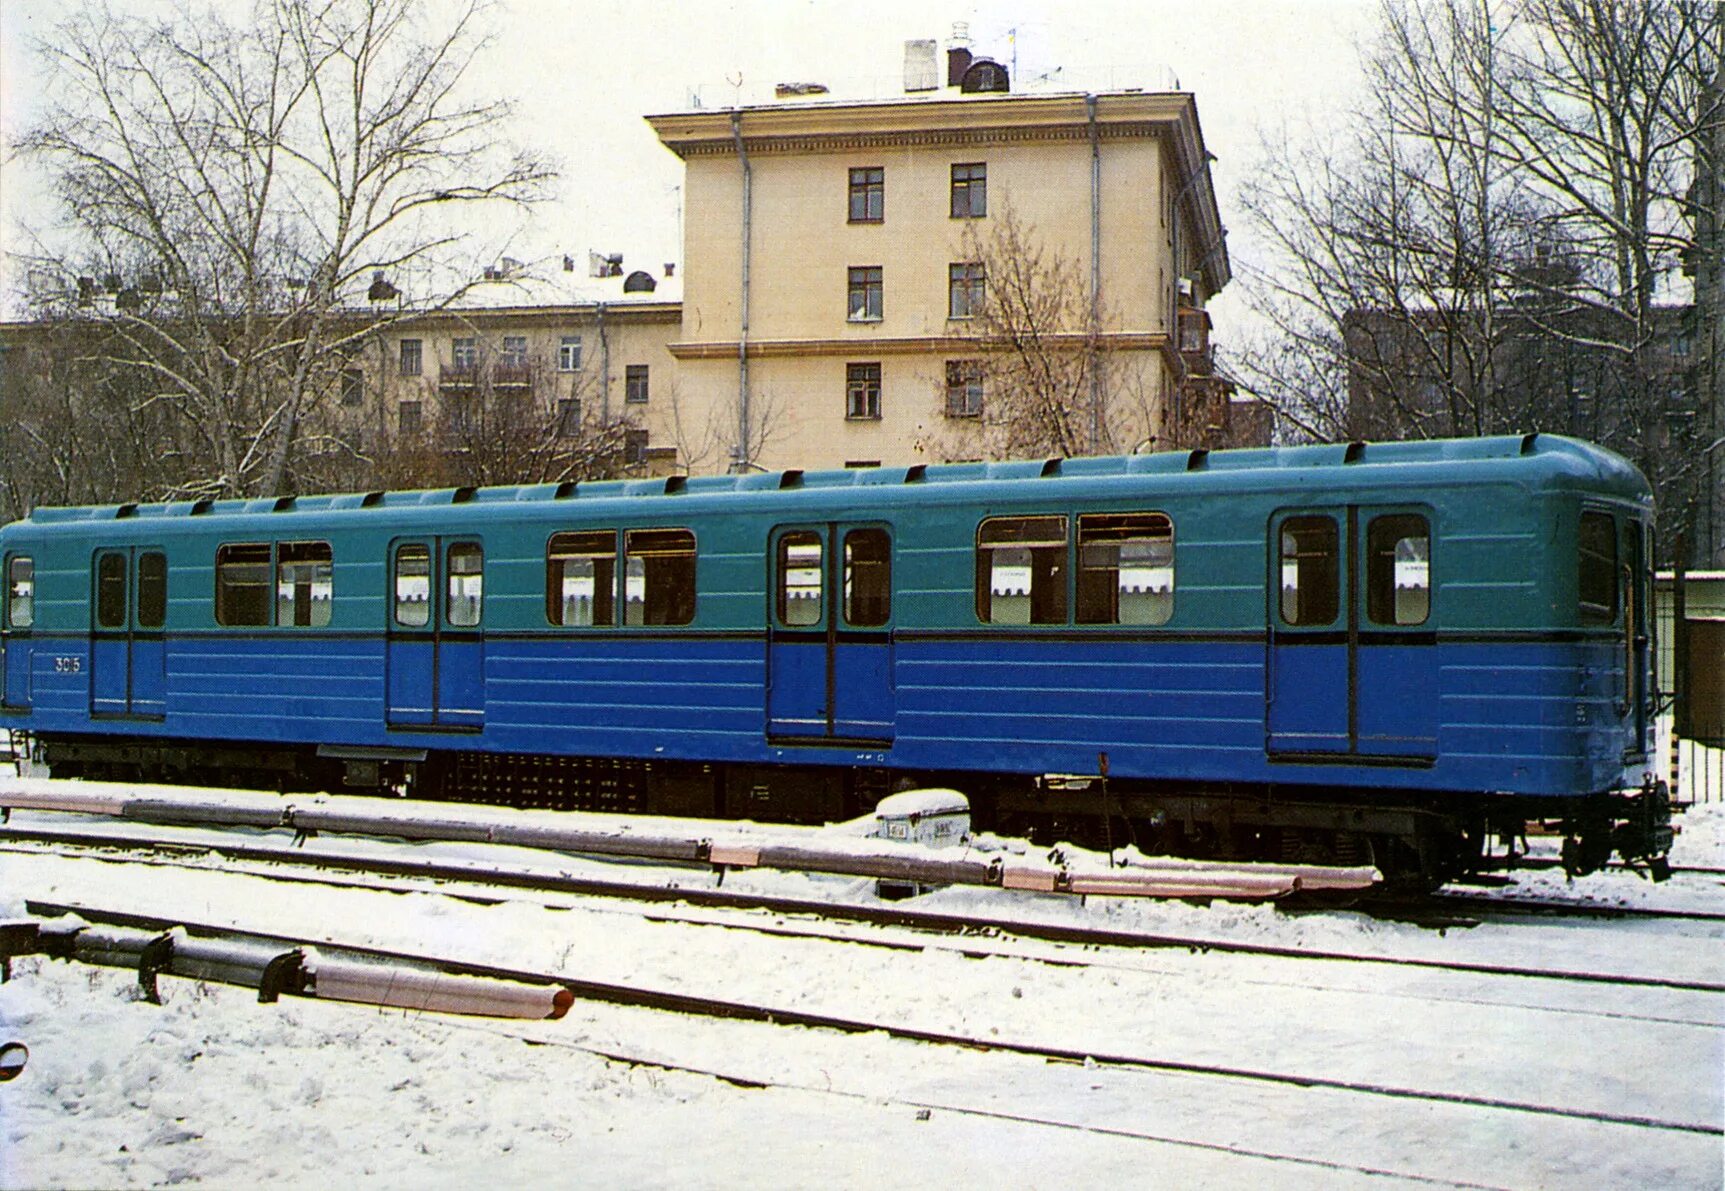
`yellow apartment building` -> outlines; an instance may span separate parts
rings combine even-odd
[[[1171,446],[1174,397],[1191,370],[1177,342],[1179,310],[1196,311],[1229,280],[1229,265],[1194,100],[1188,93],[1129,91],[1053,94],[963,93],[951,89],[879,103],[797,102],[651,116],[647,122],[685,165],[685,271],[680,334],[667,347],[677,364],[677,397],[683,423],[723,427],[727,450],[720,466],[782,468],[926,462],[988,454],[980,414],[990,399],[971,364],[986,350],[973,314],[988,279],[977,258],[998,225],[1009,218],[1049,256],[1068,259],[1080,302],[1099,313],[1096,342],[1119,362],[1086,453]]]

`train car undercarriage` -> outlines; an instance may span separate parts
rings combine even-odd
[[[448,750],[353,748],[53,735],[37,739],[34,754],[55,776],[301,791],[318,790],[534,808],[819,824],[864,815],[891,792],[921,786],[953,787],[970,797],[974,828],[1023,837],[1043,846],[1065,842],[1103,850],[1133,845],[1145,852],[1213,859],[1377,866],[1391,886],[1429,886],[1503,864],[1493,845],[1506,847],[1511,864],[1531,822],[1551,823],[1563,834],[1562,863],[1572,876],[1593,872],[1615,855],[1663,880],[1671,839],[1669,792],[1661,782],[1638,791],[1548,798],[1240,784],[1195,785],[1111,780],[1105,773],[1020,776],[967,772],[911,772],[884,768],[703,763]]]

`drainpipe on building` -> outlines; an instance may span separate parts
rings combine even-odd
[[[1099,454],[1103,431],[1101,380],[1098,371],[1099,302],[1101,281],[1100,260],[1101,234],[1100,223],[1101,209],[1099,132],[1097,121],[1097,96],[1087,93],[1086,102],[1091,152],[1091,280],[1090,286],[1088,364],[1092,413],[1090,440],[1090,454]]]
[[[740,323],[738,345],[738,436],[734,453],[733,471],[740,473],[748,471],[752,465],[750,454],[750,401],[747,352],[749,331],[752,222],[752,173],[741,131],[741,112],[733,111],[731,118],[732,131],[742,170],[742,234]]]
[[[610,424],[609,386],[610,376],[610,355],[605,319],[607,304],[599,301],[596,305],[596,321],[601,353],[600,396],[601,412],[601,425],[606,426]]]

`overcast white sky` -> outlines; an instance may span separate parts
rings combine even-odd
[[[822,81],[837,93],[892,94],[901,80],[904,40],[934,37],[945,47],[956,21],[967,21],[975,51],[1017,66],[1017,81],[1059,68],[1057,79],[1078,89],[1179,84],[1196,95],[1236,268],[1253,253],[1233,196],[1258,154],[1261,132],[1338,116],[1357,94],[1357,44],[1374,26],[1374,7],[1369,0],[1071,0],[1055,5],[937,0],[872,0],[868,5],[819,0],[584,0],[502,0],[493,17],[495,43],[481,63],[481,84],[518,101],[516,140],[552,151],[564,168],[558,200],[538,210],[520,245],[525,255],[623,251],[631,269],[679,259],[681,163],[657,142],[641,116],[683,108],[697,92],[709,107],[727,105],[740,79],[743,97],[779,81]],[[0,0],[0,130],[9,138],[31,119],[41,89],[30,42],[50,33],[63,0]],[[8,246],[20,243],[18,224],[45,218],[37,186],[15,160],[0,161],[0,229]],[[1240,304],[1237,283],[1212,307],[1224,338]],[[248,0],[231,0],[237,16],[248,10]]]

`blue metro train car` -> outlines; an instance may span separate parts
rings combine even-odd
[[[0,532],[7,591],[0,623],[0,723],[29,733],[56,774],[365,790],[548,806],[815,821],[849,814],[907,782],[949,784],[970,793],[979,824],[1069,837],[1104,826],[1143,845],[1227,856],[1360,860],[1429,877],[1469,866],[1485,836],[1539,816],[1567,821],[1574,868],[1660,853],[1668,836],[1664,790],[1651,780],[1650,488],[1624,459],[1575,440],[1527,437],[526,486],[40,510]]]

